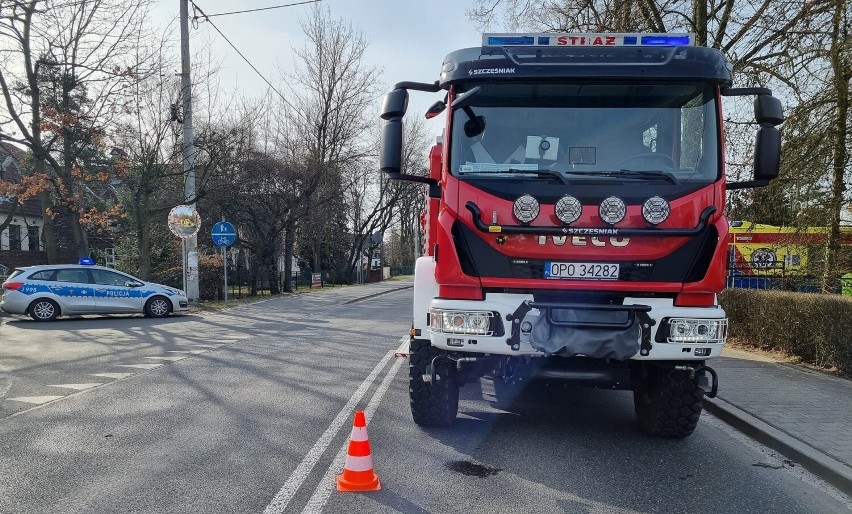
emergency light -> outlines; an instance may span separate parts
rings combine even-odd
[[[94,259],[89,257],[83,257],[79,259],[79,265],[94,265],[95,263]]]
[[[600,46],[604,47],[621,46],[688,46],[694,43],[693,34],[633,33],[551,33],[529,34],[485,33],[483,37],[482,46],[572,46]]]

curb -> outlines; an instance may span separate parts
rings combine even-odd
[[[837,488],[846,495],[852,495],[852,468],[798,439],[778,429],[763,421],[744,410],[720,398],[711,399],[705,397],[704,402],[705,410],[755,440],[791,459],[798,463],[815,475]]]
[[[344,302],[344,305],[347,305],[386,294],[407,289],[413,288],[413,284],[408,285],[391,289],[384,290],[361,297],[355,298]]]

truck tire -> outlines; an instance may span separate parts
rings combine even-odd
[[[682,438],[690,435],[696,427],[702,410],[703,390],[699,387],[697,378],[690,379],[686,372],[647,365],[642,368],[641,375],[634,386],[634,406],[639,424],[643,431],[650,435],[675,438]]]
[[[445,352],[432,346],[429,341],[421,340],[412,340],[409,353],[409,388],[411,409],[414,422],[420,426],[427,427],[441,427],[450,426],[455,422],[458,410],[459,388],[455,378],[455,363],[446,358],[435,361],[436,371],[436,383],[431,383],[424,380],[424,375],[430,374],[428,369],[434,359],[445,354]]]

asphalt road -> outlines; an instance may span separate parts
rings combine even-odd
[[[0,319],[0,513],[147,512],[527,512],[849,512],[852,501],[706,415],[691,438],[676,441],[648,438],[636,429],[629,393],[573,389],[543,384],[529,389],[506,411],[492,407],[489,381],[465,387],[457,427],[424,431],[411,422],[407,391],[407,361],[392,357],[410,323],[411,289],[353,301],[401,284],[390,283],[274,299],[222,312],[152,320],[139,317],[89,317],[39,325],[26,319]],[[338,493],[332,488],[345,450],[354,408],[366,409],[375,467],[382,481],[382,491],[366,494]]]

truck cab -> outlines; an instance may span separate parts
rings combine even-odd
[[[481,47],[455,51],[446,56],[436,83],[401,82],[385,97],[381,168],[393,178],[428,184],[426,210],[421,219],[426,238],[424,255],[416,261],[410,375],[411,406],[415,422],[427,426],[452,424],[457,413],[458,388],[487,374],[493,381],[497,404],[506,405],[533,377],[544,376],[596,387],[633,390],[639,424],[649,434],[684,438],[696,428],[704,394],[714,395],[719,382],[706,361],[719,355],[726,339],[727,319],[715,296],[725,287],[728,223],[724,215],[726,189],[763,186],[779,174],[781,103],[765,88],[733,89],[730,64],[718,50],[693,45],[689,34],[485,34]],[[407,175],[401,168],[402,122],[410,89],[445,94],[428,112],[427,118],[446,112],[444,135],[431,152],[429,177]],[[726,184],[722,101],[725,96],[755,95],[756,143],[754,181]]]

